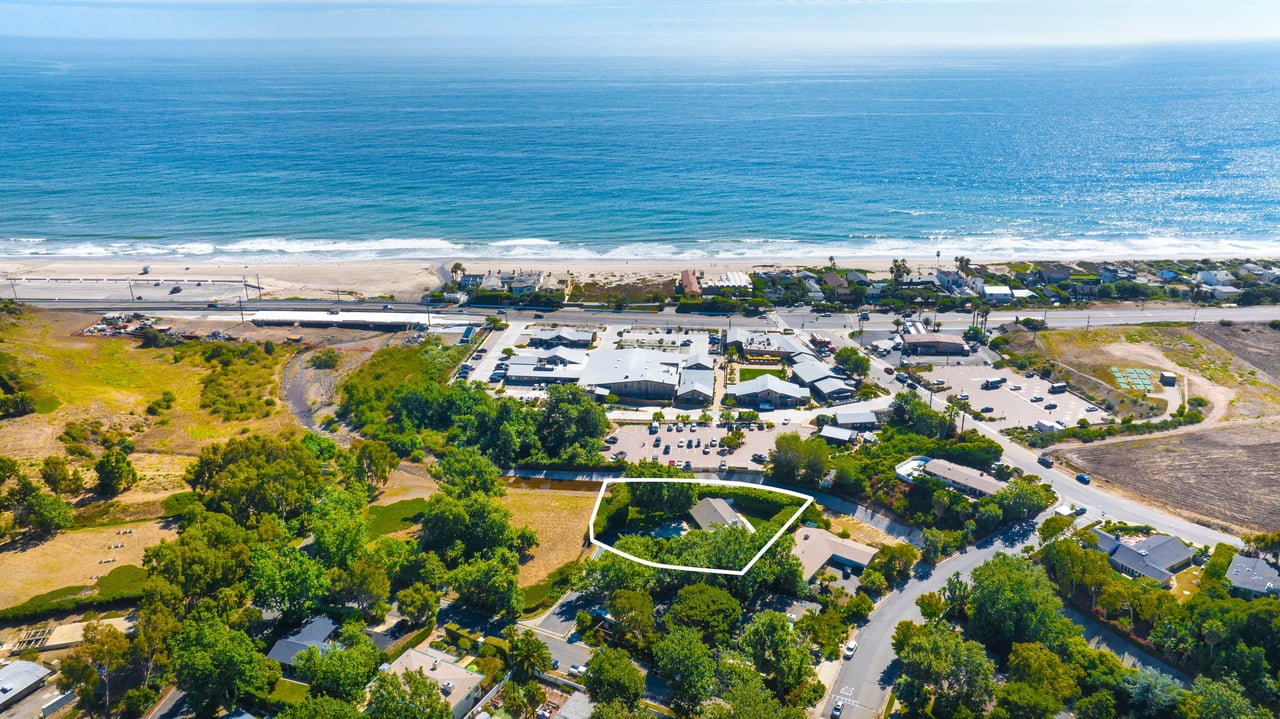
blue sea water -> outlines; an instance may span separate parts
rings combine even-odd
[[[511,256],[556,258],[918,256],[1277,254],[1280,250],[1280,45],[982,53],[767,63],[612,59],[456,59],[353,51],[332,53],[204,46],[196,50],[6,42],[0,49],[0,257],[93,256],[288,259]]]

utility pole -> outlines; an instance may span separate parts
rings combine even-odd
[[[132,290],[132,286],[131,279],[127,278],[126,281],[127,282],[131,301],[136,301],[136,296]],[[15,293],[15,300],[16,298],[16,291]]]
[[[238,298],[237,297],[240,314],[242,324],[245,322],[243,305],[244,301]]]
[[[19,300],[18,294],[16,288],[16,280],[10,277],[11,288],[13,295],[14,300],[17,301]]]
[[[261,300],[262,298],[262,287],[260,279],[260,274],[255,274],[255,283],[257,287],[258,299]]]

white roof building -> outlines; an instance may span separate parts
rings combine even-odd
[[[599,388],[620,396],[649,399],[671,399],[675,397],[680,383],[680,369],[683,363],[683,356],[676,353],[644,348],[629,348],[618,350],[598,350],[592,353],[578,382],[586,388]]]
[[[740,404],[756,405],[765,408],[776,406],[794,406],[808,402],[810,394],[808,389],[781,379],[771,374],[765,374],[748,381],[729,386],[726,390],[726,395],[732,397]]]
[[[406,672],[420,670],[431,680],[437,684],[443,697],[450,704],[455,719],[462,719],[475,705],[483,695],[482,683],[484,676],[454,664],[450,656],[431,648],[424,651],[410,648],[390,665],[384,665],[383,671],[397,676]]]

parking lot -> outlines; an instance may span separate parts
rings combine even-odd
[[[624,450],[628,461],[651,459],[684,466],[687,461],[693,470],[710,471],[718,469],[721,462],[725,462],[727,468],[760,468],[763,464],[750,460],[753,454],[767,455],[774,448],[777,435],[791,431],[805,437],[813,433],[812,429],[794,424],[777,424],[771,429],[744,429],[744,445],[732,452],[710,444],[713,439],[718,443],[729,431],[726,427],[701,425],[687,426],[681,431],[676,428],[678,424],[669,422],[662,425],[658,434],[651,434],[648,425],[629,424],[620,426],[614,434],[618,439],[616,444],[607,445],[605,452],[608,456]]]
[[[641,327],[629,328],[609,327],[610,334],[604,339],[606,343],[616,340],[616,348],[634,347],[674,351],[690,355],[707,354],[711,348],[709,332],[702,330],[682,330],[670,328],[645,328]],[[621,338],[616,334],[622,332]]]
[[[942,379],[952,390],[939,394],[934,403],[949,396],[967,394],[970,405],[976,410],[992,409],[983,413],[995,418],[990,425],[1000,428],[1012,426],[1030,426],[1041,420],[1064,423],[1073,427],[1081,417],[1092,423],[1102,423],[1108,415],[1102,410],[1087,412],[1088,402],[1070,393],[1049,394],[1049,381],[1034,377],[1029,378],[1008,369],[997,370],[987,366],[960,365],[940,366],[925,374],[928,379]],[[1005,377],[1005,384],[997,389],[982,389],[983,380],[995,377]]]

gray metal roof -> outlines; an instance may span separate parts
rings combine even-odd
[[[825,378],[832,377],[836,377],[833,367],[818,361],[807,360],[797,363],[792,367],[792,371],[801,384],[807,385],[811,385]]]
[[[821,428],[819,435],[825,439],[841,442],[851,442],[857,433],[853,430],[839,427],[834,425],[828,424]]]
[[[764,374],[746,382],[739,383],[726,389],[727,394],[737,397],[756,394],[765,390],[769,390],[778,394],[798,398],[809,398],[809,393],[808,389],[781,379],[771,374]]]
[[[557,719],[589,719],[595,707],[586,694],[579,692],[574,692],[560,709],[557,715]]]
[[[645,381],[669,386],[674,390],[679,384],[679,369],[682,359],[680,355],[659,350],[640,348],[629,348],[618,350],[599,350],[593,353],[587,363],[580,381],[583,385],[607,387],[618,383]]]
[[[1280,571],[1259,557],[1247,557],[1236,555],[1232,560],[1227,573],[1227,578],[1234,587],[1245,589],[1262,594],[1273,594],[1280,595]]]
[[[267,657],[286,665],[292,666],[297,655],[313,646],[323,652],[327,651],[329,647],[328,638],[339,626],[327,617],[321,616],[311,619],[292,635],[277,641],[268,654]]]
[[[23,660],[17,660],[0,669],[0,705],[8,697],[21,695],[33,686],[37,685],[52,673],[50,670],[36,663]]]
[[[753,529],[749,523],[743,521],[735,510],[722,498],[704,498],[690,509],[690,513],[701,529],[710,531],[717,525],[732,526],[742,526],[749,529]]]
[[[1112,560],[1117,564],[1136,573],[1164,583],[1174,576],[1170,570],[1178,565],[1191,559],[1196,552],[1175,537],[1164,535],[1156,535],[1145,539],[1134,545],[1119,544],[1111,555]]]
[[[825,377],[812,384],[812,389],[824,397],[830,397],[835,394],[840,393],[851,393],[855,390],[845,381],[836,377]]]
[[[874,425],[878,424],[878,420],[874,412],[868,410],[842,409],[835,412],[835,424],[842,426],[865,425]]]

